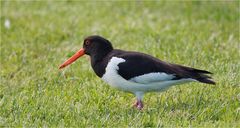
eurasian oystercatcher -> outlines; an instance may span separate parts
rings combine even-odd
[[[168,63],[146,54],[137,52],[129,51],[125,51],[113,48],[111,42],[100,36],[94,35],[86,38],[84,41],[83,47],[70,58],[63,63],[58,69],[61,69],[72,63],[85,54],[89,55],[91,59],[91,65],[93,69],[97,76],[98,76],[111,86],[124,91],[132,93],[137,96],[137,102],[133,105],[139,109],[143,109],[143,103],[142,101],[144,93],[151,92],[156,92],[163,91],[169,88],[174,85],[181,84],[189,82],[195,82],[195,81],[208,84],[215,84],[215,83],[208,74],[212,74],[211,72],[188,67],[175,64]]]

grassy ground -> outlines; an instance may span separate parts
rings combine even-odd
[[[1,68],[0,74],[1,78],[0,87],[0,126],[31,127],[47,126],[52,127],[72,126],[113,127],[189,127],[240,127],[240,62],[239,27],[239,2],[158,2],[154,3],[137,1],[131,2],[65,2],[11,2],[1,1]],[[63,71],[58,71],[58,66],[74,52],[80,48],[84,37],[97,33],[112,41],[116,48],[145,52],[166,61],[208,70],[213,72],[217,85],[209,85],[198,83],[192,83],[174,87],[163,93],[153,93],[145,95],[145,109],[141,111],[136,110],[131,107],[135,99],[133,95],[113,89],[99,79],[93,72],[90,66],[88,57],[83,57]],[[5,27],[4,23],[7,19],[11,22],[9,30]]]

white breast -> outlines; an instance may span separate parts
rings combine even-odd
[[[118,74],[118,70],[119,70],[118,64],[121,63],[125,62],[127,60],[121,59],[123,58],[112,57],[110,61],[109,61],[107,66],[105,70],[105,74],[103,75],[102,79],[109,84],[114,87],[125,90],[124,87],[125,89],[126,84],[125,87],[123,84],[127,83],[126,82],[126,80]]]
[[[173,75],[169,75],[165,73],[151,73],[135,77],[129,80],[124,79],[123,77],[118,74],[118,70],[119,70],[118,64],[123,63],[126,61],[125,59],[116,57],[112,57],[107,66],[106,65],[106,69],[105,73],[102,78],[103,80],[113,87],[114,87],[121,90],[130,92],[134,93],[139,92],[160,91],[166,90],[166,89],[173,85],[179,84],[187,82],[194,81],[193,79],[188,79],[174,80],[170,80],[175,76]]]

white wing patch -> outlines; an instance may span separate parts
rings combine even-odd
[[[135,77],[130,79],[130,81],[134,81],[133,82],[145,84],[157,82],[166,81],[173,79],[175,77],[174,75],[158,72],[154,72],[156,73],[150,73]]]

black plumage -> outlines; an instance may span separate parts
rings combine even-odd
[[[106,66],[111,59],[113,57],[117,57],[122,58],[126,60],[126,62],[118,64],[119,68],[118,72],[121,76],[127,80],[128,80],[134,77],[150,73],[159,72],[160,72],[176,76],[171,80],[177,80],[187,78],[191,78],[203,83],[211,84],[215,84],[215,83],[208,74],[212,74],[210,72],[203,70],[188,67],[175,64],[168,63],[146,54],[137,52],[118,50],[119,49],[114,49],[109,41],[99,36],[91,36],[87,38],[86,38],[84,42],[85,42],[83,47],[86,49],[86,54],[90,55],[91,57],[91,64],[93,69],[98,76],[101,77],[104,75]],[[87,40],[91,42],[91,45],[86,45]]]

